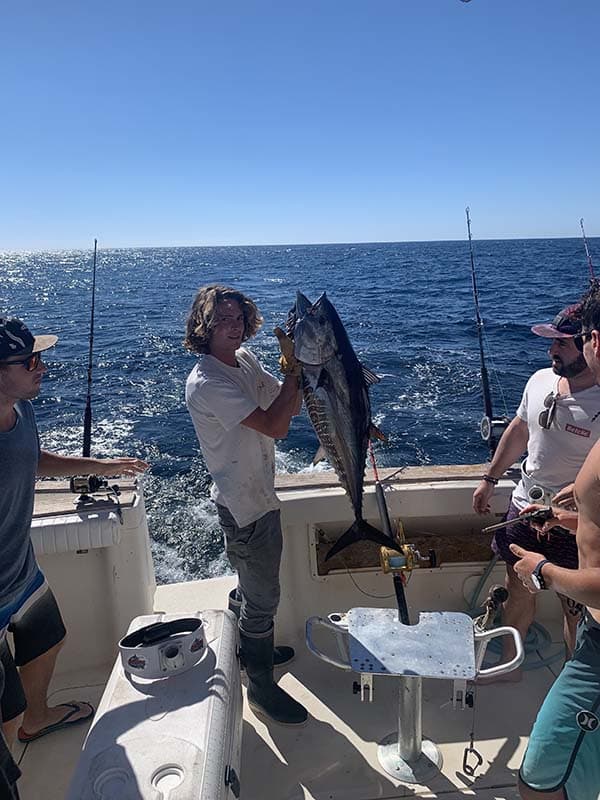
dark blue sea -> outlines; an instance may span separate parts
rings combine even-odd
[[[370,392],[375,423],[388,435],[388,444],[376,443],[379,466],[485,462],[488,451],[477,430],[482,412],[477,335],[471,284],[468,241],[406,243],[99,250],[97,271],[92,454],[101,456],[138,455],[153,464],[144,485],[158,581],[169,582],[223,574],[228,568],[208,493],[210,483],[184,403],[184,383],[195,357],[182,348],[185,318],[197,287],[213,281],[235,286],[256,299],[266,322],[251,346],[268,367],[276,372],[278,350],[272,327],[283,324],[298,288],[313,300],[325,289],[337,309],[360,359],[383,378]],[[480,301],[496,413],[513,415],[529,373],[548,364],[547,341],[531,334],[530,325],[548,320],[585,291],[589,277],[582,241],[577,239],[474,241]],[[85,401],[92,276],[92,251],[62,251],[0,254],[0,314],[20,316],[37,333],[56,333],[61,341],[47,358],[49,368],[36,407],[43,447],[63,453],[81,453],[82,420]],[[287,440],[277,442],[277,466],[280,471],[308,470],[318,444],[305,413],[294,420]],[[588,241],[593,258],[600,250],[600,239]]]

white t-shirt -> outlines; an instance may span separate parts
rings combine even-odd
[[[240,527],[248,525],[268,512],[279,508],[280,504],[274,490],[274,440],[240,423],[259,407],[265,411],[279,394],[280,384],[276,378],[264,370],[258,360],[243,346],[236,353],[238,367],[232,367],[209,355],[203,355],[188,376],[186,384],[186,404],[191,416],[206,464],[214,482],[211,492],[212,500],[227,507]]]
[[[548,430],[539,425],[539,415],[545,408],[544,402],[550,393],[556,394],[560,377],[549,368],[535,372],[527,382],[517,414],[528,425],[528,454],[524,466],[526,474],[515,489],[512,500],[519,509],[530,503],[526,490],[532,485],[538,485],[554,493],[564,486],[574,481],[577,474],[590,450],[600,436],[600,386],[596,385],[576,393],[558,397],[554,422]]]

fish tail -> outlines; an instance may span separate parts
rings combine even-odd
[[[362,518],[357,518],[350,528],[338,539],[328,552],[325,558],[326,561],[347,547],[361,540],[369,540],[383,546],[390,546],[391,542],[390,538],[373,526],[368,523]]]

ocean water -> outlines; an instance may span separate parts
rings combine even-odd
[[[374,445],[379,466],[485,462],[488,452],[477,431],[482,412],[478,350],[467,241],[435,242],[217,248],[163,248],[100,250],[98,255],[95,321],[92,453],[99,456],[138,455],[152,463],[144,484],[157,578],[162,583],[223,574],[229,569],[209,495],[210,483],[184,403],[184,383],[196,358],[182,347],[185,319],[197,287],[214,281],[237,287],[257,301],[266,323],[250,345],[270,370],[277,371],[278,346],[271,329],[284,323],[298,288],[314,301],[324,289],[336,307],[360,359],[383,378],[370,392],[374,421],[388,435],[388,442]],[[480,301],[496,414],[514,414],[528,375],[548,364],[547,341],[531,334],[530,325],[548,320],[586,290],[589,272],[581,239],[474,241]],[[43,447],[62,453],[80,453],[86,386],[92,271],[92,251],[0,253],[0,314],[21,316],[35,333],[57,333],[59,344],[48,356],[48,372],[35,405]],[[305,412],[293,420],[288,439],[276,443],[278,471],[307,471],[318,444]],[[600,239],[588,241],[593,258],[600,249]]]

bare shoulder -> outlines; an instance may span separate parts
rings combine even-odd
[[[575,483],[575,498],[579,515],[577,534],[577,541],[580,557],[580,566],[598,566],[600,562],[599,536],[600,532],[600,441],[594,445],[577,476]]]
[[[600,439],[593,446],[585,460],[578,474],[574,484],[575,494],[578,504],[587,502],[588,497],[600,495]]]

